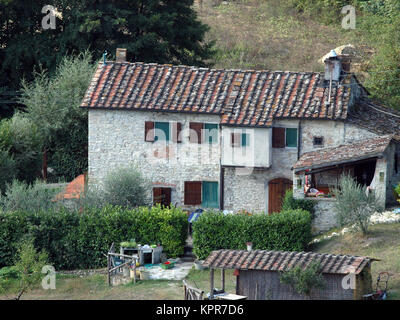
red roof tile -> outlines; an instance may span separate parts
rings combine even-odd
[[[356,274],[360,273],[366,265],[377,260],[373,258],[341,255],[323,254],[312,252],[287,252],[277,251],[255,250],[250,251],[242,250],[215,250],[209,255],[203,263],[204,267],[247,270],[282,271],[298,266],[304,269],[309,265],[314,262],[320,263],[323,273],[336,274],[347,274],[352,271]]]
[[[296,172],[307,169],[312,169],[324,167],[341,163],[350,162],[376,157],[382,155],[393,138],[393,135],[386,135],[375,138],[357,141],[350,144],[342,145],[337,147],[321,149],[317,151],[309,152],[302,154],[298,161],[297,161],[293,167]]]
[[[319,73],[309,72],[257,71],[253,70],[220,70],[194,67],[108,61],[105,65],[99,64],[84,98],[81,106],[85,108],[92,108],[167,111],[172,112],[190,112],[222,115],[221,123],[229,125],[269,127],[273,119],[288,119],[293,118],[346,120],[350,93],[350,88],[346,86],[333,86],[332,91],[332,98],[330,106],[325,106],[324,101],[328,98],[328,89],[321,85],[323,76]]]

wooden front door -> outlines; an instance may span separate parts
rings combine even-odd
[[[162,205],[163,206],[170,206],[171,202],[171,188],[158,187],[154,187],[156,188],[153,188],[153,204],[157,204],[158,203]]]
[[[293,184],[292,181],[284,178],[279,178],[277,179],[271,180],[268,185],[268,213],[270,214],[274,212],[281,212],[283,198],[285,194],[286,190],[291,189]]]

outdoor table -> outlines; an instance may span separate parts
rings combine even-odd
[[[215,299],[222,300],[246,300],[247,298],[247,296],[238,295],[229,293],[224,293],[220,294],[215,294],[214,297]]]

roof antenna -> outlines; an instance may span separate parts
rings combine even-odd
[[[103,65],[106,65],[106,60],[107,50],[105,50],[103,54]]]

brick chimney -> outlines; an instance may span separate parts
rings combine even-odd
[[[126,52],[127,52],[126,48],[117,48],[116,51],[116,62],[126,62]]]

